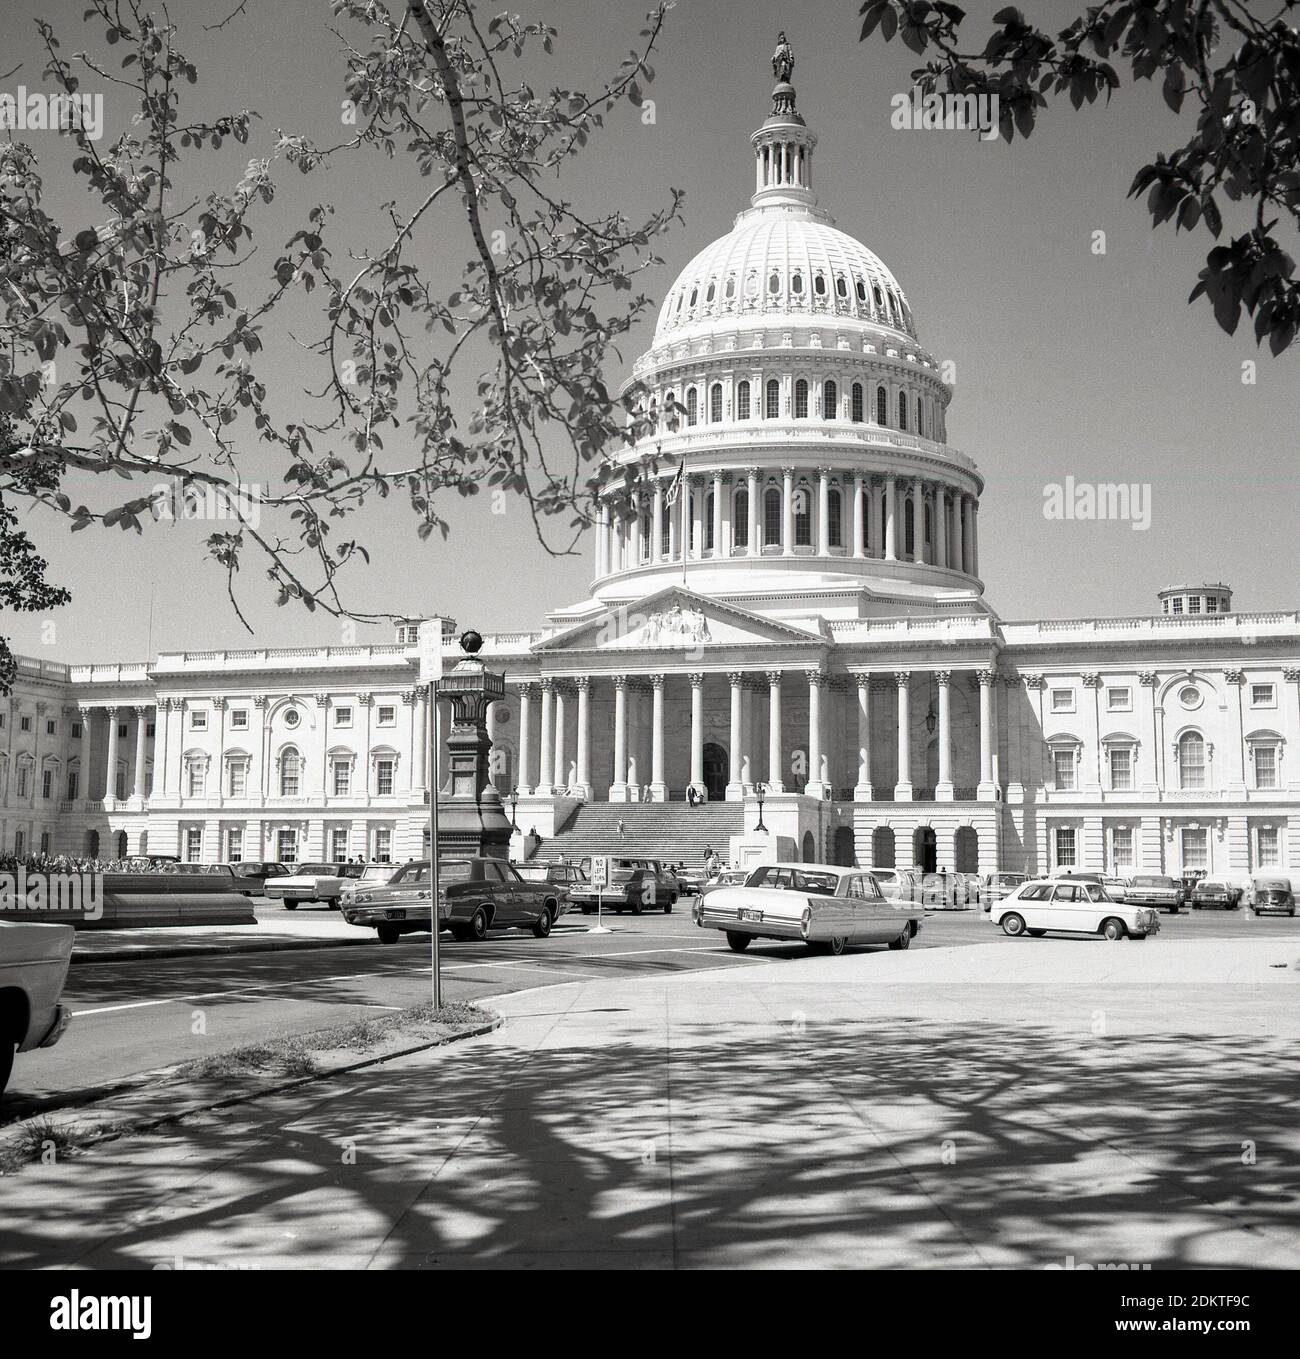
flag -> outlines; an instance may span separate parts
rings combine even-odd
[[[674,505],[678,498],[684,477],[684,459],[670,482],[665,495],[665,503],[670,506]]]

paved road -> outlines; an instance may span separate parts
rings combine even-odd
[[[149,1070],[270,1038],[281,1037],[409,1006],[429,997],[428,937],[416,934],[395,945],[179,959],[137,959],[74,969],[66,996],[77,1017],[65,1039],[51,1051],[19,1057],[3,1119],[86,1102]],[[594,979],[641,978],[685,971],[791,965],[809,957],[800,945],[758,945],[742,956],[730,953],[720,935],[698,931],[681,908],[675,914],[613,917],[611,934],[588,934],[591,917],[564,917],[548,940],[504,931],[479,944],[442,941],[445,994],[451,1000],[481,1000],[526,989]],[[1240,911],[1163,916],[1163,938],[1300,938],[1300,920],[1254,917]],[[1014,944],[975,912],[932,916],[913,947],[936,948],[975,943],[997,948]],[[1081,939],[1077,947],[1116,947]],[[894,955],[881,950],[881,965]]]

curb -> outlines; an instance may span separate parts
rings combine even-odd
[[[287,939],[215,944],[187,944],[153,947],[146,944],[114,949],[89,951],[78,953],[75,945],[69,966],[77,966],[138,960],[164,959],[339,948],[370,947],[378,944],[377,937],[346,939]]]
[[[125,1114],[115,1123],[106,1126],[77,1147],[77,1152],[94,1149],[127,1136],[143,1134],[197,1115],[220,1111],[305,1087],[404,1057],[485,1035],[503,1026],[506,1017],[492,1011],[489,1022],[438,1040],[418,1043],[376,1056],[367,1057],[306,1076],[276,1082],[257,1089],[199,1102],[153,1117],[135,1119]],[[0,1136],[0,1148],[30,1123],[58,1117],[93,1119],[97,1105],[93,1103],[48,1111],[6,1126]],[[24,1162],[6,1173],[15,1174],[30,1162]]]

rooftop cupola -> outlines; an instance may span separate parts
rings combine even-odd
[[[793,52],[782,31],[771,62],[776,79],[771,114],[751,138],[756,160],[756,189],[751,201],[754,207],[789,205],[815,207],[816,200],[811,188],[812,155],[817,140],[796,109],[796,91],[790,82],[794,63]]]

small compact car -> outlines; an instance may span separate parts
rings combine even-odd
[[[1240,888],[1224,880],[1206,877],[1197,881],[1192,891],[1191,900],[1192,909],[1215,908],[1228,910],[1235,909],[1239,906],[1242,893]]]
[[[991,919],[1009,936],[1041,936],[1049,932],[1096,934],[1113,941],[1127,938],[1143,939],[1159,931],[1159,916],[1154,908],[1113,901],[1099,883],[1063,878],[1029,881],[991,907]]]
[[[850,944],[885,944],[894,949],[908,949],[924,914],[914,903],[886,899],[871,871],[837,866],[801,863],[779,863],[754,867],[743,886],[722,888],[698,899],[692,910],[696,926],[723,931],[732,951],[742,952],[756,939],[804,942],[813,950],[838,955]]]
[[[557,890],[552,884],[527,882],[510,863],[481,856],[459,856],[438,861],[438,917],[440,930],[449,930],[458,941],[482,941],[492,929],[514,928],[527,929],[540,939],[548,936],[559,905]],[[374,927],[381,943],[394,944],[405,933],[430,931],[430,861],[414,861],[401,866],[386,884],[358,893],[342,910],[349,924]]]
[[[0,922],[0,1096],[5,1090],[12,1072],[16,1053],[50,1047],[58,1042],[71,1020],[71,1012],[61,1001],[75,935],[71,925],[19,922],[4,920]]]
[[[1250,911],[1257,916],[1267,913],[1285,913],[1294,918],[1296,911],[1295,895],[1290,880],[1283,876],[1262,876],[1252,877],[1247,897],[1247,904]]]

